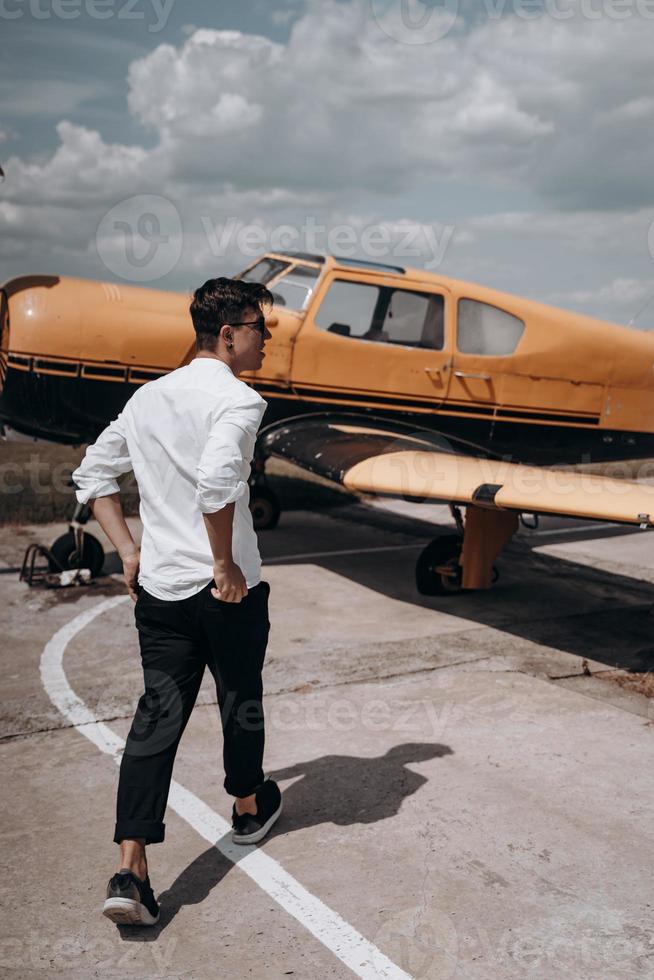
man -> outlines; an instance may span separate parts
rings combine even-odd
[[[145,846],[165,840],[164,816],[176,751],[197,696],[206,665],[216,681],[223,732],[224,788],[235,797],[232,812],[232,840],[243,845],[261,841],[278,818],[282,807],[279,786],[263,774],[264,726],[261,676],[270,625],[268,614],[269,583],[261,579],[261,561],[249,506],[249,473],[257,432],[268,402],[237,376],[261,367],[269,332],[261,309],[273,301],[264,285],[221,278],[209,280],[195,292],[190,310],[196,337],[196,355],[188,364],[140,387],[88,451],[73,476],[78,501],[91,504],[93,513],[121,557],[126,584],[135,609],[145,687],[132,722],[120,768],[114,840],[120,847],[118,870],[109,882],[103,913],[117,923],[155,925],[160,913],[150,885]],[[134,542],[121,510],[117,476],[133,469],[138,484],[143,530],[141,548]]]

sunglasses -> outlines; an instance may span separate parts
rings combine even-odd
[[[263,338],[265,331],[266,327],[265,318],[261,317],[254,321],[249,321],[231,322],[230,326],[246,325],[255,328],[261,335]]]

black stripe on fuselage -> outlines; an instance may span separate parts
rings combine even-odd
[[[355,407],[365,424],[366,415],[374,414],[392,421],[395,417],[419,429],[427,429],[470,444],[472,454],[487,452],[510,456],[520,462],[542,464],[620,460],[654,456],[654,434],[616,431],[585,426],[581,423],[562,425],[560,416],[540,418],[532,413],[515,420],[490,413],[477,416],[474,409],[466,413],[450,412],[451,405],[425,412],[425,402],[417,402],[424,411],[414,411],[404,400],[380,406],[365,403],[363,395]],[[108,422],[114,419],[140,385],[132,380],[137,369],[131,368],[128,381],[105,380],[17,370],[10,367],[0,403],[0,419],[18,430],[35,436],[68,443],[93,442]],[[264,380],[251,384],[269,403],[262,425],[315,412],[321,403],[332,413],[339,409],[332,399],[321,399],[315,390],[310,398],[300,398],[287,391],[274,392]],[[166,373],[152,371],[147,381]],[[352,412],[353,406],[342,405],[343,411]]]
[[[332,390],[308,388],[303,386],[294,386],[294,390],[304,402],[326,402],[331,404],[335,399],[363,404],[374,402],[378,404],[386,400],[389,407],[405,409],[410,408],[423,408],[430,409],[438,414],[457,413],[507,419],[532,419],[538,421],[550,421],[578,425],[599,425],[599,416],[584,416],[559,413],[548,413],[527,411],[505,407],[481,405],[473,402],[457,403],[449,400],[434,402],[414,399],[403,396],[390,396],[386,393],[378,394],[374,392],[361,393],[344,390]]]

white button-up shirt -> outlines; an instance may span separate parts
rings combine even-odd
[[[105,428],[72,475],[79,503],[119,491],[116,477],[133,469],[140,493],[140,515],[143,527],[138,581],[150,594],[165,600],[179,600],[197,593],[213,579],[213,557],[202,513],[213,513],[235,500],[231,555],[243,573],[249,590],[261,579],[261,560],[249,505],[249,478],[257,431],[268,403],[251,387],[235,376],[225,361],[210,357],[195,357],[190,363],[136,389],[115,420]]]

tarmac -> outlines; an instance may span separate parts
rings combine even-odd
[[[118,854],[113,838],[117,765],[141,686],[137,634],[115,554],[108,552],[103,575],[88,588],[30,589],[15,572],[28,542],[53,543],[65,524],[0,529],[0,581],[3,635],[2,764],[3,921],[0,966],[4,977],[138,978],[429,978],[465,980],[654,978],[652,862],[654,703],[625,682],[654,663],[654,536],[647,532],[591,523],[544,519],[537,530],[522,529],[497,562],[501,577],[491,591],[430,598],[416,593],[413,567],[422,547],[451,522],[446,508],[379,499],[322,512],[284,512],[277,529],[259,533],[272,622],[265,673],[267,732],[265,767],[284,792],[284,814],[260,847],[238,848],[228,840],[231,800],[222,789],[221,738],[215,696],[207,676],[177,756],[164,844],[149,848],[150,876],[162,906],[161,922],[152,929],[117,927],[100,915],[104,891]],[[88,529],[107,543],[94,521]]]

